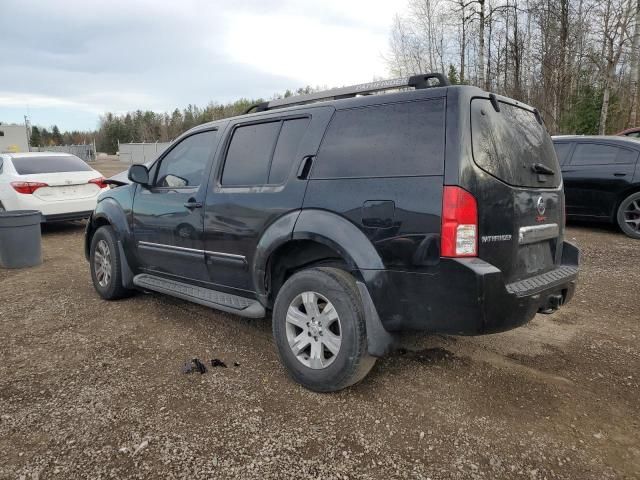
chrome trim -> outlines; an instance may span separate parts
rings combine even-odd
[[[207,251],[203,251],[207,255],[219,257],[227,258],[235,260],[239,260],[244,262],[246,261],[246,257],[242,255],[233,254],[221,252]]]
[[[559,228],[557,223],[553,223],[551,224],[538,225],[521,227],[519,230],[519,243],[521,245],[534,243],[556,237],[559,235]]]
[[[242,255],[233,254],[222,252],[209,251],[205,250],[177,246],[143,241],[138,241],[138,246],[142,248],[158,249],[162,250],[177,251],[181,252],[206,255],[231,259],[239,261],[246,262],[246,257]]]
[[[198,254],[204,254],[204,250],[177,246],[143,241],[139,241],[137,246],[144,248],[179,251],[184,252]]]

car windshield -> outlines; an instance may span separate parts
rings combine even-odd
[[[12,158],[12,162],[17,173],[22,175],[67,172],[90,171],[91,167],[78,157],[71,155],[59,155],[55,156],[45,156],[23,157]]]

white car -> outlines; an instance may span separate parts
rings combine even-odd
[[[71,154],[54,152],[33,152],[29,153],[0,153],[0,211],[23,210],[38,210],[42,212],[44,222],[74,220],[88,218],[94,209],[100,193],[109,188],[101,174],[79,158]]]

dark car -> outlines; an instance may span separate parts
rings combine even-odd
[[[105,299],[121,298],[135,288],[160,292],[247,317],[265,317],[271,312],[274,338],[281,359],[291,376],[309,389],[331,392],[356,383],[368,373],[377,358],[395,347],[400,331],[422,331],[472,335],[504,331],[526,323],[538,312],[551,313],[573,296],[578,269],[578,249],[564,241],[564,193],[554,148],[538,112],[529,106],[467,86],[449,86],[443,74],[426,74],[271,101],[256,106],[256,112],[202,125],[183,134],[149,168],[136,164],[129,169],[130,183],[103,194],[88,224],[85,245],[95,289]]]
[[[619,132],[614,135],[618,136],[626,136],[624,137],[639,139],[640,137],[640,127],[633,127],[635,128],[630,128]]]
[[[640,151],[640,142],[617,136],[560,136],[552,138],[561,167],[565,190],[568,218],[616,223],[624,233],[633,238],[640,239],[640,169],[637,165]]]

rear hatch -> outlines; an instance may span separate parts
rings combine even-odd
[[[87,165],[84,161],[72,155],[53,155],[51,156],[34,156],[16,157],[12,159],[13,166],[19,176],[19,181],[24,182],[43,183],[47,185],[38,188],[33,192],[33,196],[41,200],[50,202],[82,199],[94,197],[100,192],[102,186],[95,183],[89,183],[90,180],[100,178],[100,174]]]
[[[551,139],[537,111],[513,101],[494,97],[490,99],[476,98],[471,100],[471,121],[473,158],[477,167],[471,193],[475,195],[478,203],[478,256],[501,270],[508,284],[555,269],[560,262],[564,223],[564,197],[560,170]]]

